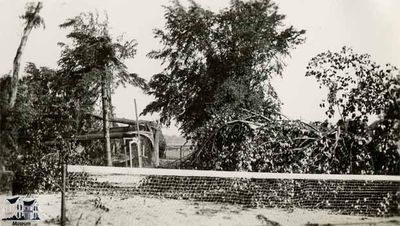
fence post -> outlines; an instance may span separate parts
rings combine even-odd
[[[66,224],[66,205],[65,198],[66,186],[66,182],[67,166],[65,161],[63,159],[62,164],[62,178],[61,195],[61,226],[65,226]]]
[[[180,164],[179,168],[183,167],[182,166],[182,162],[183,154],[182,152],[183,152],[182,148],[184,147],[182,145],[179,149],[180,153]]]

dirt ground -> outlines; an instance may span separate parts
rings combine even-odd
[[[141,197],[137,196],[133,197],[121,197],[86,195],[81,194],[67,197],[67,209],[68,225],[164,225],[179,226],[183,225],[198,226],[249,225],[253,226],[262,225],[269,225],[273,226],[286,225],[326,225],[377,225],[381,226],[386,225],[391,226],[396,225],[400,225],[400,217],[380,218],[340,215],[330,214],[324,211],[315,211],[295,209],[294,210],[274,209],[248,209],[234,205],[230,205],[198,202],[183,200],[175,200]],[[61,203],[60,194],[44,194],[32,196],[38,199],[41,221],[39,222],[31,222],[31,225],[56,225],[60,215],[60,207]],[[0,225],[13,225],[12,221],[0,221]],[[5,197],[0,196],[0,205],[3,205]]]

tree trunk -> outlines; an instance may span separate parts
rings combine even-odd
[[[13,108],[15,104],[17,95],[18,87],[19,74],[21,59],[22,54],[27,42],[28,37],[30,33],[33,28],[35,22],[33,18],[37,15],[41,9],[42,7],[42,3],[38,2],[34,12],[34,16],[33,15],[31,19],[28,20],[24,29],[22,37],[13,62],[13,70],[11,80],[11,84],[10,99],[9,104],[10,108]]]
[[[111,99],[112,93],[111,84],[107,86],[107,96],[109,103],[108,101],[110,111],[109,112],[109,119],[115,117],[114,110],[112,103],[112,97]],[[110,125],[114,127],[117,127],[117,123],[115,121],[111,121],[110,119]]]
[[[124,118],[120,118],[112,117],[114,118],[109,118],[108,120],[113,122],[130,125],[136,125],[137,121],[135,120],[128,119]],[[146,120],[139,120],[139,124],[142,125],[148,125],[151,127],[152,127],[156,128],[156,124],[154,122]],[[93,117],[99,120],[103,120],[103,117],[100,116],[95,114],[89,113],[87,113],[85,114]]]
[[[112,90],[111,81],[108,86],[107,84],[107,91],[108,89],[107,96],[109,103],[108,102],[109,110],[109,125],[112,127],[116,127],[118,126],[116,122],[111,120],[114,116],[115,117],[113,104],[112,103]],[[119,148],[118,143],[115,139],[109,142],[111,142],[111,153],[114,155],[116,155],[116,150]]]
[[[108,89],[107,87],[108,85],[106,73],[104,70],[101,77],[102,81],[101,91],[102,93],[102,102],[103,120],[103,124],[104,144],[104,150],[106,151],[107,157],[107,164],[108,166],[112,166],[111,148],[110,141],[109,120],[109,115],[108,111],[109,109],[109,105],[108,107],[109,102],[107,99],[108,95],[107,94]]]

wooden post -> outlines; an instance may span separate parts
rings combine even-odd
[[[155,128],[154,145],[154,157],[155,167],[158,167],[160,163],[159,155],[159,151],[160,135],[160,130],[158,126],[158,124],[156,130]]]
[[[146,161],[147,163],[148,158],[151,158],[151,156],[147,156],[146,151],[146,149],[145,142],[143,142],[141,143],[142,159],[142,163],[144,166],[145,167],[146,165]]]
[[[133,167],[132,158],[133,154],[132,156],[132,145],[134,142],[133,141],[129,141],[129,151],[130,161],[129,159],[130,163],[130,167],[132,168]]]
[[[183,167],[182,166],[182,164],[183,152],[182,154],[183,150],[182,151],[183,147],[182,145],[179,149],[180,153],[180,167],[179,168]]]
[[[136,99],[134,99],[135,111],[136,118],[137,132],[137,146],[138,158],[139,168],[142,168],[143,167],[142,160],[142,156],[140,142],[140,130],[138,118],[137,109]]]
[[[125,167],[128,167],[127,154],[127,145],[124,139],[122,139],[123,146],[124,150],[124,157],[125,163]]]
[[[66,186],[66,182],[67,166],[64,160],[62,160],[62,178],[61,195],[61,226],[65,226],[66,224],[66,207],[65,198]]]

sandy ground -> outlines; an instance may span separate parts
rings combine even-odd
[[[187,225],[191,226],[234,225],[272,225],[270,226],[286,225],[377,225],[381,226],[386,225],[391,226],[396,225],[400,225],[400,217],[380,218],[376,218],[356,216],[338,215],[330,214],[324,211],[315,211],[295,209],[296,210],[270,209],[245,209],[240,206],[198,202],[183,200],[175,200],[140,197],[121,197],[86,195],[82,195],[67,196],[67,216],[69,220],[68,225],[163,225],[169,225],[174,226]],[[32,196],[38,199],[40,214],[42,221],[38,222],[31,222],[31,225],[56,225],[60,215],[60,207],[61,203],[60,194],[45,194]],[[0,225],[13,225],[13,222],[0,221]],[[0,210],[3,203],[5,196],[0,196]]]

